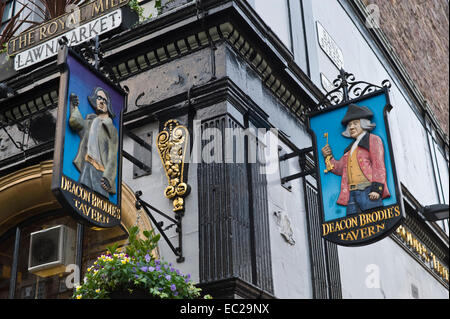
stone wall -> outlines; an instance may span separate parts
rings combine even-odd
[[[379,8],[379,25],[402,61],[408,73],[420,91],[428,101],[443,130],[449,136],[449,61],[449,4],[447,0],[362,0],[365,5],[376,4]],[[373,17],[374,11],[369,10]]]

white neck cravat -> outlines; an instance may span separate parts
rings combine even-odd
[[[359,143],[363,137],[366,133],[365,131],[363,132],[357,137],[355,142],[353,143],[350,153],[351,156],[353,152],[357,147]]]

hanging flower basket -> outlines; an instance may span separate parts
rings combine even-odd
[[[138,228],[134,227],[130,230],[129,243],[125,252],[116,252],[117,246],[109,247],[107,253],[99,256],[92,266],[88,268],[83,284],[77,287],[74,291],[73,298],[78,299],[164,299],[196,299],[201,298],[201,289],[196,287],[191,280],[189,274],[184,275],[170,263],[153,258],[151,254],[159,239],[159,235],[154,236],[153,232],[144,231],[145,240],[137,239]],[[209,294],[204,298],[210,298]]]

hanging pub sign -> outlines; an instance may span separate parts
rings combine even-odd
[[[55,137],[54,163],[52,185],[52,191],[63,206],[73,212],[75,216],[97,227],[112,227],[118,225],[121,220],[121,183],[122,115],[126,108],[126,93],[65,46],[61,46],[58,58],[58,64],[61,70],[58,106],[58,116]]]
[[[327,103],[321,105],[315,110],[311,111],[308,117],[308,126],[313,138],[313,144],[317,158],[319,193],[321,198],[322,216],[321,231],[324,238],[336,244],[347,246],[359,246],[369,244],[384,238],[397,228],[404,218],[400,189],[396,174],[387,116],[392,107],[389,101],[388,86],[379,87],[363,82],[352,82],[353,75],[346,73],[342,70],[339,79],[333,83],[339,88],[330,92],[326,97]],[[351,93],[355,93],[355,99],[348,98]],[[329,102],[335,98],[334,104]]]

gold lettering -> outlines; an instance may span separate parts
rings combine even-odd
[[[357,219],[357,217],[351,217],[351,226],[352,228],[358,226]]]
[[[95,2],[94,1],[93,7],[92,16],[97,15],[103,12],[104,10],[103,0],[99,0]]]
[[[66,26],[65,23],[64,19],[63,18],[65,17],[62,17],[57,20],[60,26],[61,30],[64,30]]]
[[[396,217],[400,216],[401,215],[400,211],[400,207],[398,205],[394,207],[395,214],[393,215]]]
[[[11,41],[13,45],[12,46],[12,51],[15,51],[16,49],[16,42],[18,39],[17,38],[15,39],[12,41]]]
[[[46,33],[45,35],[46,30],[46,26],[41,26],[39,29],[39,40],[41,40],[47,37]]]
[[[26,35],[23,35],[19,37],[19,49],[23,48],[22,47],[27,45],[27,39]]]
[[[385,229],[385,223],[380,224],[376,225],[377,229],[376,233],[377,231],[377,233],[380,232],[380,231]]]
[[[392,214],[393,208],[392,207],[388,209],[388,216],[389,218],[393,218],[393,212]]]
[[[365,215],[364,214],[360,214],[362,215],[359,215],[360,221],[360,226],[364,226],[366,223]]]
[[[361,235],[361,239],[363,239],[367,237],[367,232],[368,228],[361,228],[363,229],[359,229],[357,232],[358,235],[358,231]]]
[[[376,234],[375,229],[375,227],[374,226],[370,226],[368,229],[368,237],[370,237],[375,234]]]
[[[399,226],[396,231],[397,235],[399,235],[402,240],[406,243],[406,245],[412,248],[414,252],[418,254],[434,271],[438,275],[445,280],[448,281],[448,268],[445,267],[432,252],[428,251],[425,245],[420,242],[414,235],[403,226]],[[399,210],[397,205],[397,209],[394,207],[395,214],[399,214]]]
[[[28,35],[28,44],[30,45],[35,43],[34,32],[29,32]]]
[[[52,35],[56,33],[58,29],[58,23],[56,21],[52,21],[48,26],[47,28],[48,34],[48,35]],[[53,26],[53,31],[52,29]]]
[[[345,240],[356,240],[357,236],[358,235],[355,235],[353,231],[349,231],[351,232],[348,232]]]

